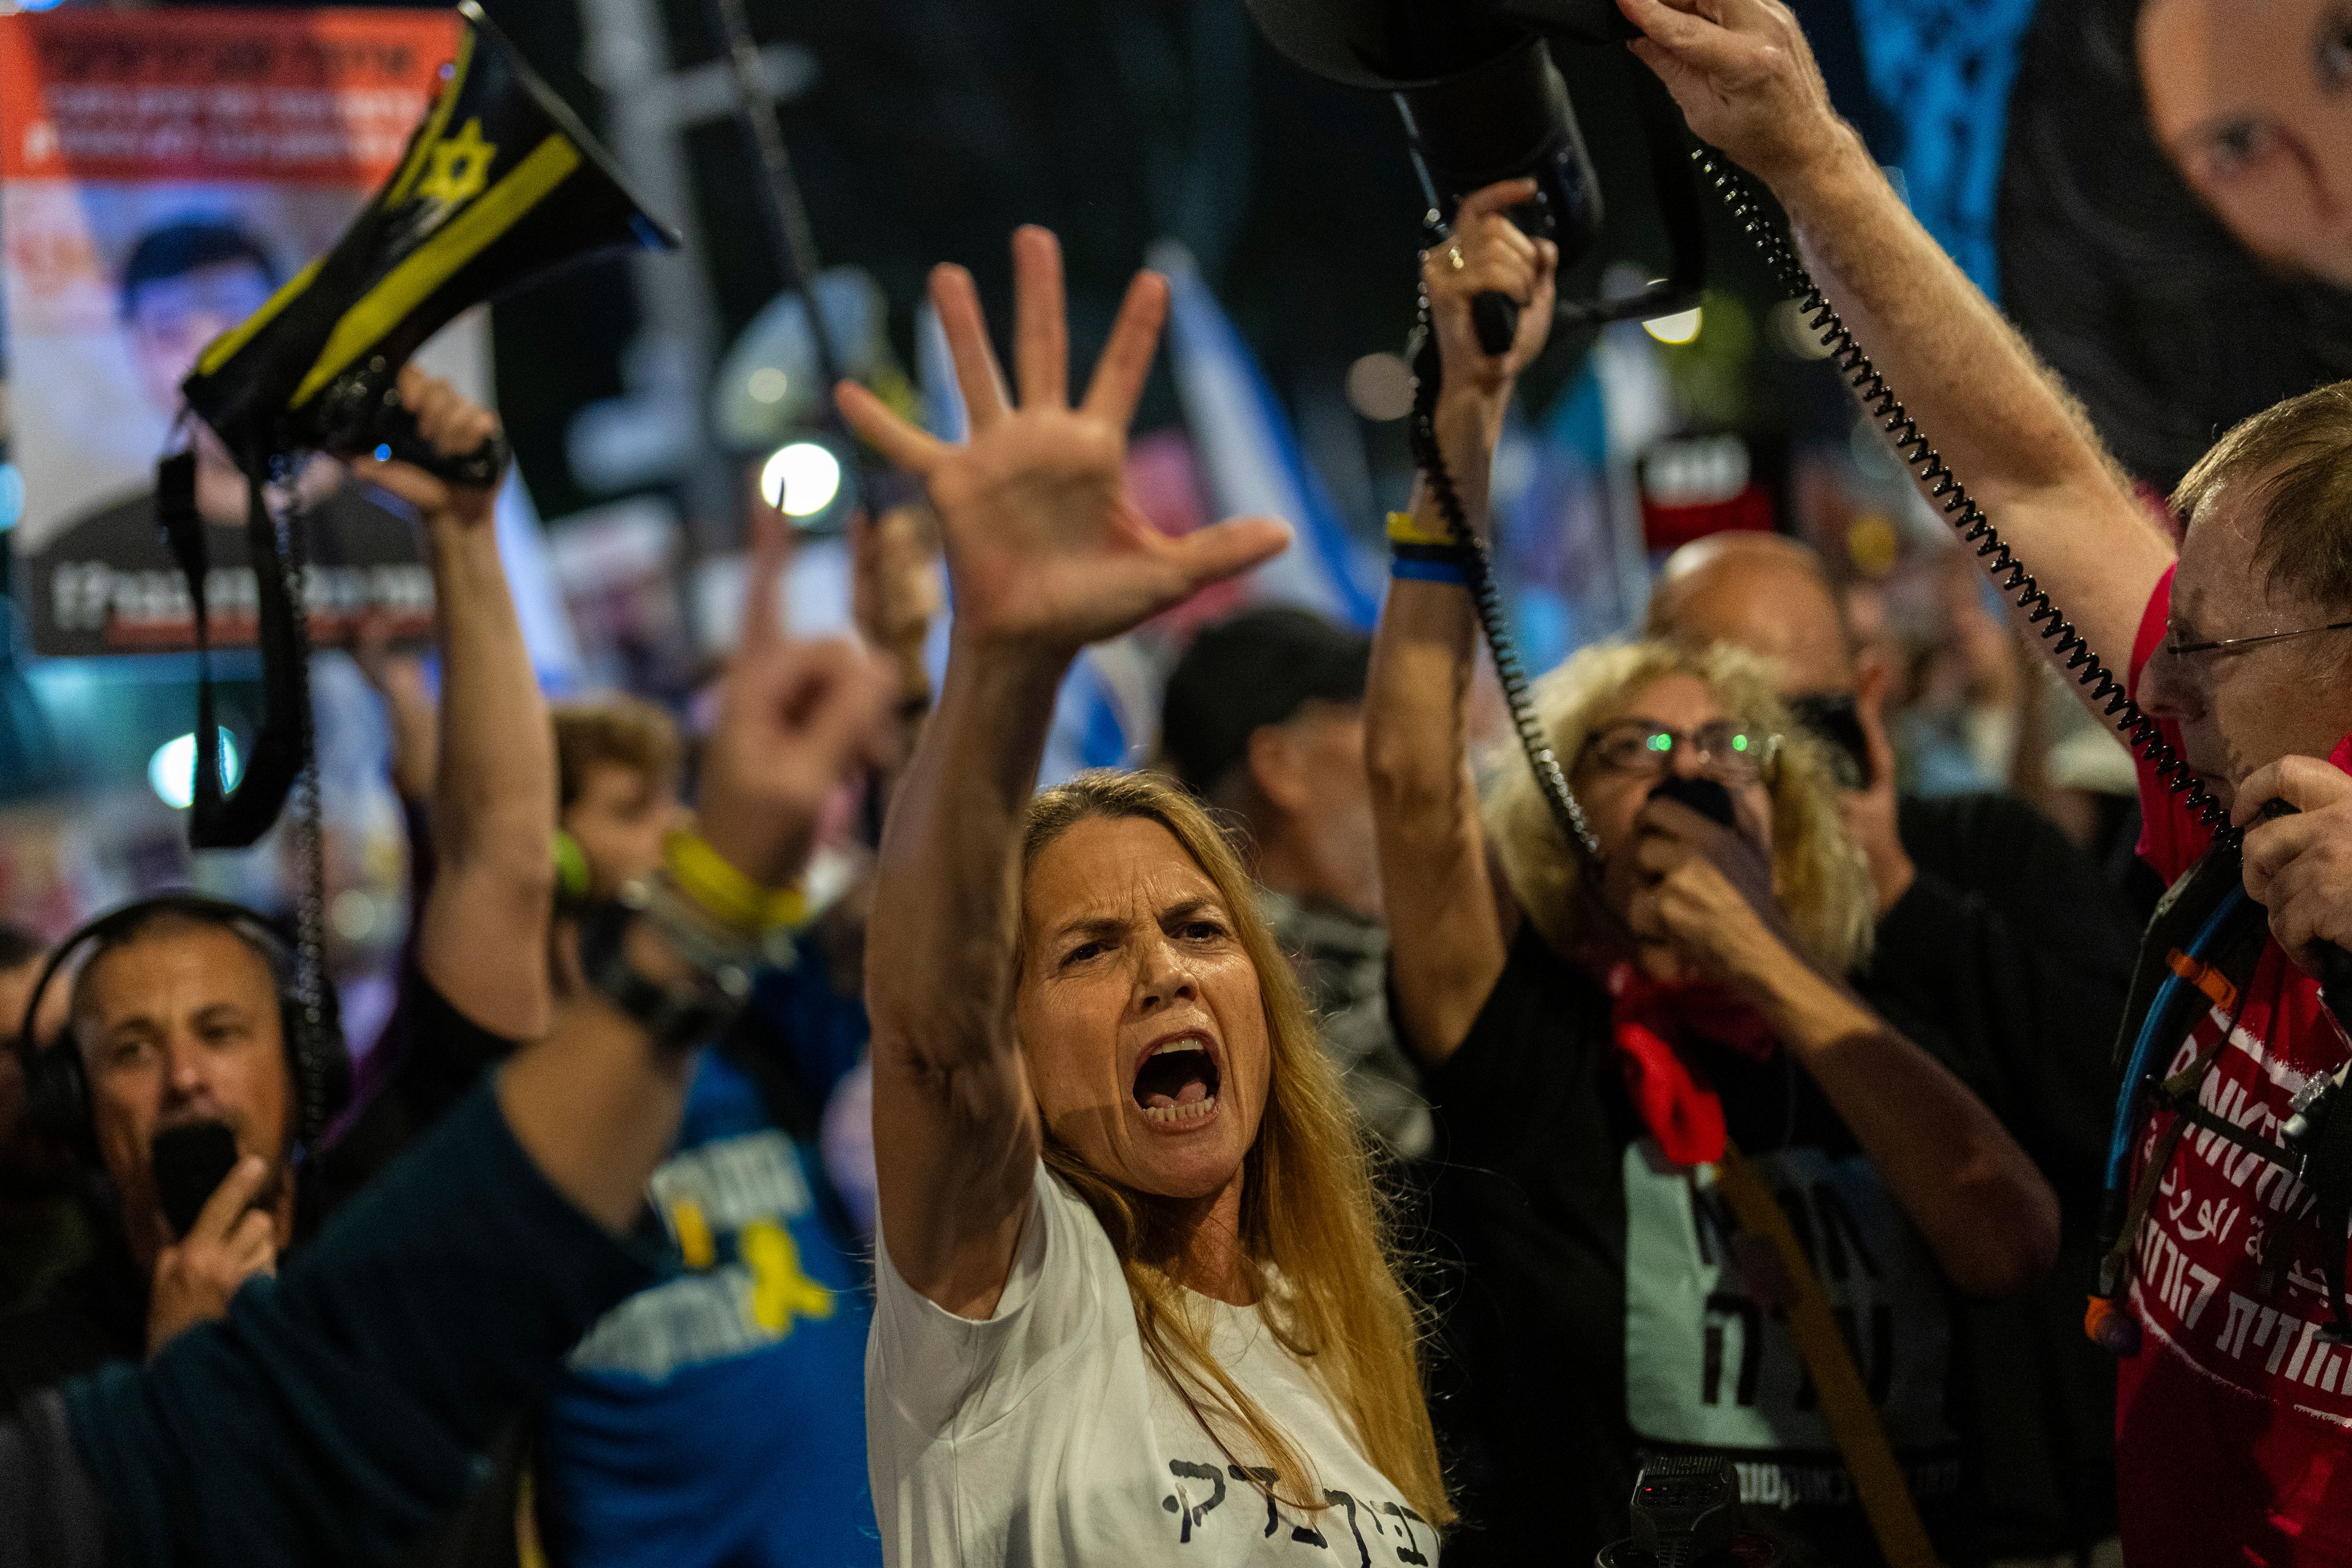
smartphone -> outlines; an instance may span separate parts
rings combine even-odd
[[[1653,789],[1647,798],[1653,800],[1663,798],[1677,802],[1726,827],[1736,826],[1734,802],[1727,788],[1718,781],[1707,777],[1676,775],[1664,780]]]
[[[233,1131],[222,1121],[202,1121],[174,1126],[157,1133],[151,1146],[152,1166],[163,1210],[175,1239],[186,1237],[205,1205],[236,1164],[239,1156]]]

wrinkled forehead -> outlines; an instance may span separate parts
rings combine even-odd
[[[75,1019],[103,1026],[142,1015],[184,1015],[225,1003],[257,1011],[274,1011],[278,989],[268,961],[246,939],[224,926],[192,921],[174,921],[143,930],[103,948],[86,961],[74,981],[71,1011]]]
[[[1167,827],[1151,819],[1090,817],[1073,825],[1035,855],[1026,872],[1023,891],[1024,931],[1028,941],[1047,940],[1074,925],[1090,922],[1156,922],[1163,911],[1178,904],[1206,900],[1222,909],[1223,900],[1213,880]]]
[[[2274,623],[2306,616],[2318,606],[2273,568],[2276,563],[2263,557],[2260,549],[2263,521],[2258,486],[2238,479],[2210,493],[2187,521],[2171,593],[2171,620],[2205,637],[2242,636],[2285,628]]]
[[[247,316],[268,300],[272,289],[267,275],[251,261],[233,259],[212,263],[173,276],[149,279],[136,286],[127,303],[131,321],[142,326],[165,326],[194,314]]]
[[[589,763],[583,768],[574,805],[630,814],[646,807],[667,780],[643,767],[616,758],[599,758]]]

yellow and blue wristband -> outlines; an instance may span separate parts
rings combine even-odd
[[[1432,532],[1419,526],[1410,511],[1392,511],[1388,516],[1387,531],[1391,552],[1391,577],[1400,579],[1440,583],[1466,587],[1469,580],[1466,564],[1471,552],[1449,533]]]

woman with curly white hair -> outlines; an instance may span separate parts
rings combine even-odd
[[[1444,1138],[1435,1225],[1464,1267],[1444,1328],[1458,1386],[1437,1408],[1462,1457],[1458,1560],[1585,1562],[1625,1524],[1636,1468],[1654,1454],[1717,1456],[1734,1465],[1752,1524],[1784,1537],[1784,1562],[1844,1564],[1912,1560],[1888,1548],[1901,1513],[1949,1561],[1977,1561],[1958,1439],[1946,1417],[1949,1296],[2014,1294],[2047,1270],[2057,1246],[2057,1204],[2028,1157],[1968,1086],[1848,987],[1874,929],[1872,884],[1841,824],[1828,767],[1750,656],[1648,642],[1586,649],[1535,688],[1533,707],[1587,817],[1592,847],[1563,830],[1517,754],[1500,757],[1482,801],[1465,752],[1476,619],[1450,521],[1428,486],[1393,529],[1400,565],[1376,637],[1366,719],[1399,1031],[1422,1061]],[[1474,195],[1423,274],[1444,369],[1433,424],[1468,524],[1483,529],[1487,466],[1513,377],[1542,342],[1551,312],[1551,253],[1503,216],[1528,190],[1505,184]],[[1525,302],[1512,351],[1489,357],[1472,331],[1470,300],[1488,290]],[[1867,1401],[1860,1421],[1812,1375],[1842,1336]],[[1874,1414],[1882,1464],[1854,1446]]]

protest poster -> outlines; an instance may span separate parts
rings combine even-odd
[[[169,652],[192,647],[193,619],[184,581],[154,526],[153,463],[178,442],[179,384],[206,343],[257,309],[281,283],[327,249],[394,164],[457,50],[461,27],[454,14],[394,9],[67,11],[0,16],[0,286],[5,295],[14,458],[24,475],[24,511],[14,531],[16,594],[37,653],[48,656]],[[432,590],[412,521],[396,502],[320,458],[293,478],[304,505],[312,565],[305,589],[312,637],[322,646],[347,640],[363,617],[400,642],[430,636]],[[199,507],[209,523],[211,637],[217,647],[252,642],[254,587],[244,541],[245,482],[210,432],[196,428]],[[473,396],[488,393],[487,330],[479,310],[447,328],[418,358]]]

